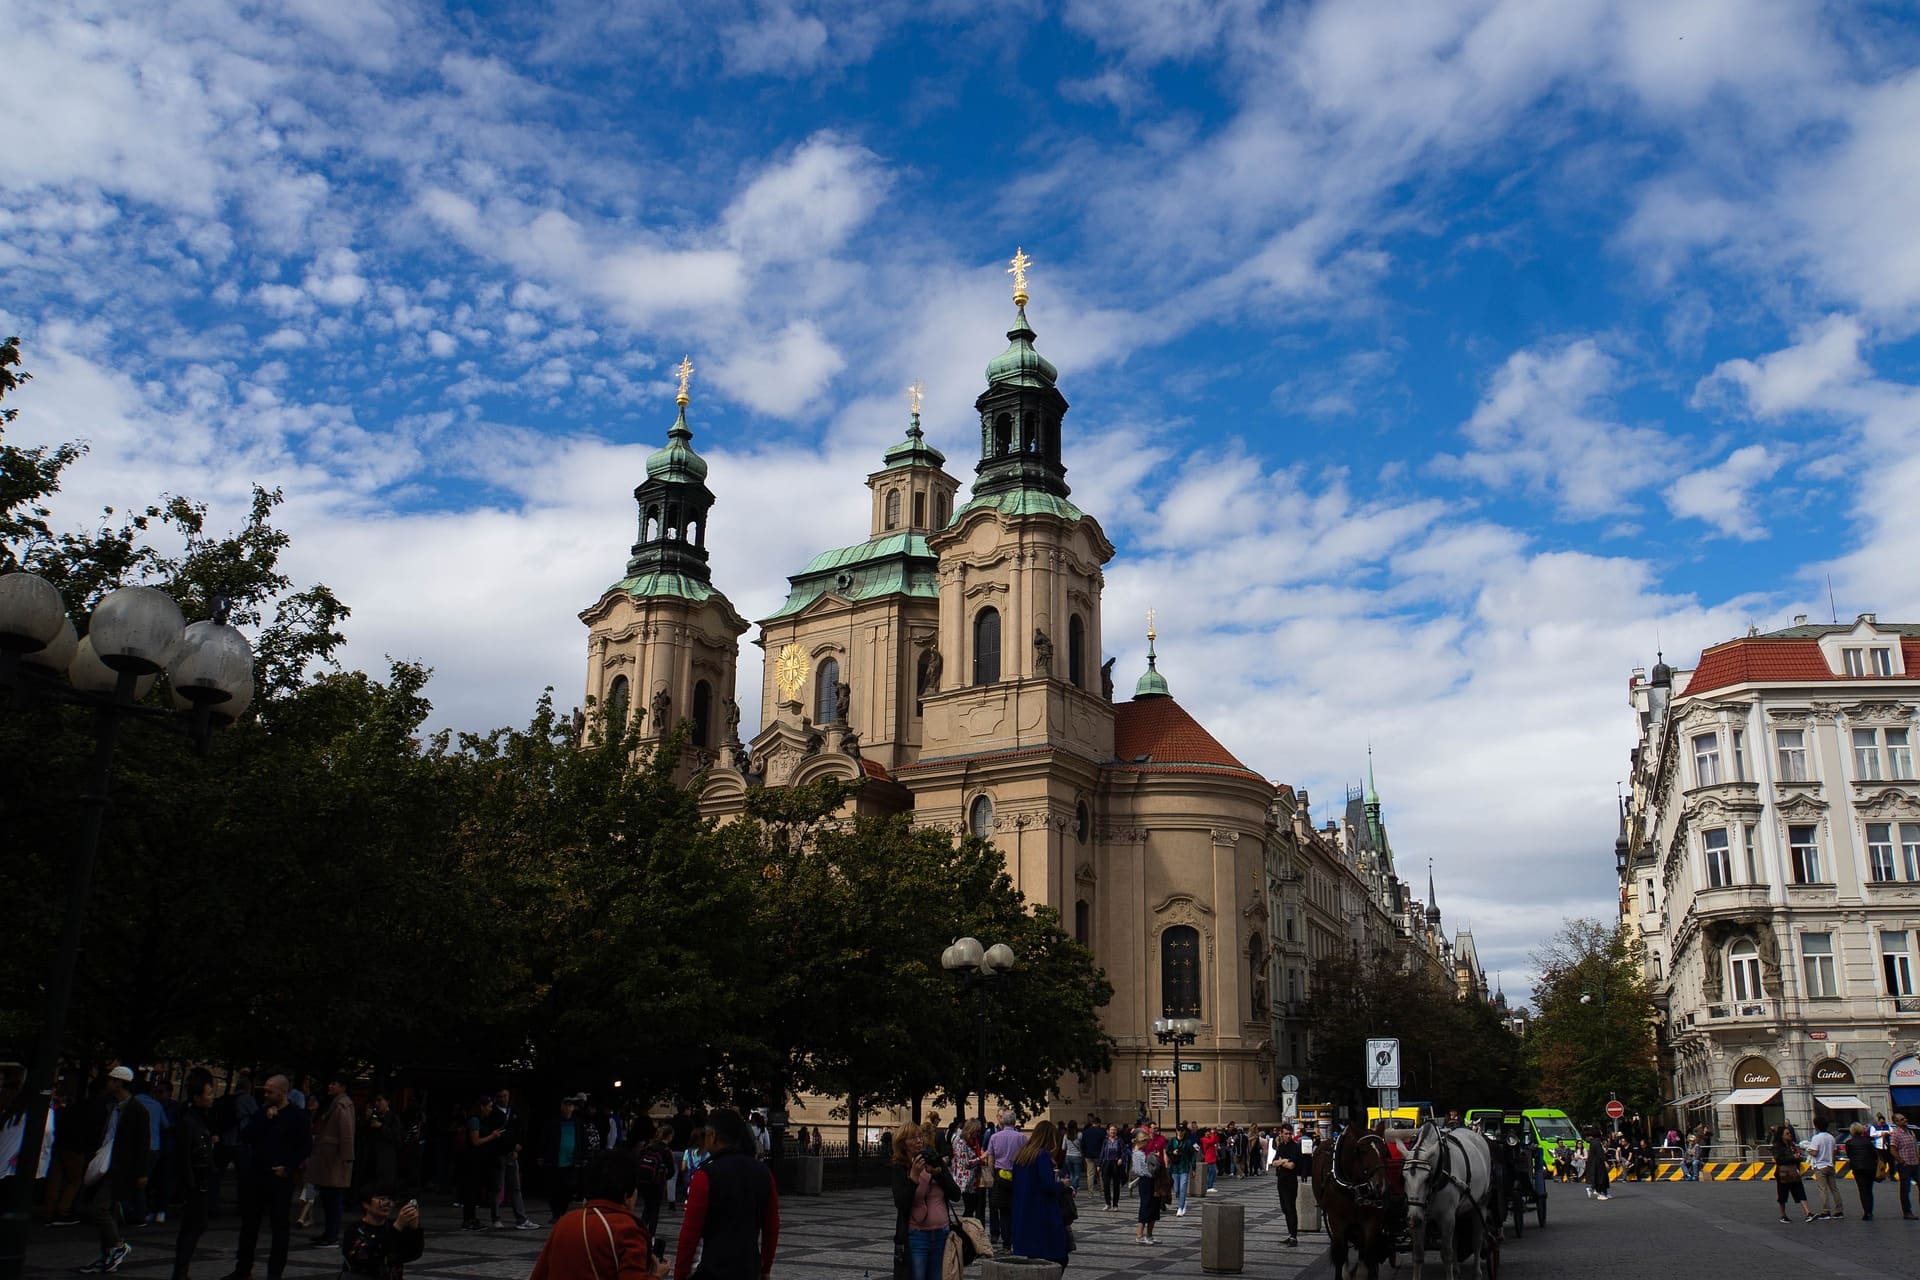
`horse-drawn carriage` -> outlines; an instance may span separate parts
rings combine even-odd
[[[1346,1274],[1349,1251],[1356,1251],[1355,1274],[1363,1267],[1369,1280],[1377,1280],[1381,1262],[1392,1265],[1400,1249],[1411,1251],[1414,1277],[1420,1276],[1426,1250],[1437,1248],[1448,1280],[1478,1273],[1483,1264],[1491,1280],[1497,1280],[1500,1248],[1509,1214],[1518,1240],[1525,1212],[1532,1210],[1540,1227],[1546,1225],[1546,1186],[1544,1158],[1522,1123],[1508,1124],[1446,1129],[1429,1120],[1415,1129],[1348,1130],[1315,1153],[1312,1184],[1326,1219],[1335,1274]]]

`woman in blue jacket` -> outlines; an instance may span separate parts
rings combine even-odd
[[[1061,1181],[1059,1133],[1052,1121],[1040,1120],[1014,1158],[1012,1204],[1012,1238],[1014,1255],[1050,1260],[1066,1267],[1070,1251],[1064,1204],[1072,1195],[1071,1189]]]

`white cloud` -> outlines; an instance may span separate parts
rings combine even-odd
[[[829,379],[846,365],[843,357],[812,322],[801,320],[792,322],[768,341],[732,348],[715,369],[717,384],[736,400],[761,413],[790,419],[800,416],[825,387]]]
[[[457,339],[443,331],[436,329],[427,333],[427,344],[432,355],[441,359],[449,358],[455,354],[459,345]]]
[[[735,198],[722,218],[729,242],[749,260],[764,263],[798,261],[841,250],[850,234],[870,217],[885,188],[886,178],[871,151],[841,142],[829,133],[811,137],[791,155],[761,172]]]
[[[1728,386],[1739,391],[1749,412],[1766,419],[1822,407],[1831,392],[1857,383],[1868,372],[1859,350],[1866,334],[1860,322],[1851,316],[1834,315],[1802,331],[1794,345],[1755,360],[1737,359],[1722,362],[1700,386],[1703,395]]]
[[[1671,484],[1665,494],[1668,506],[1676,516],[1703,520],[1728,536],[1749,542],[1767,536],[1757,511],[1762,497],[1755,491],[1778,472],[1784,459],[1764,445],[1753,444],[1736,450],[1718,465],[1685,474]]]

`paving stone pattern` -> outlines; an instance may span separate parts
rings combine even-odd
[[[889,1280],[894,1214],[890,1195],[882,1189],[782,1198],[782,1241],[774,1270],[775,1280]],[[1081,1193],[1081,1214],[1074,1228],[1078,1245],[1067,1274],[1073,1280],[1099,1280],[1136,1275],[1201,1276],[1200,1237],[1204,1201],[1190,1199],[1188,1217],[1164,1216],[1156,1228],[1157,1246],[1136,1246],[1133,1203],[1111,1212],[1101,1209],[1098,1196]],[[425,1256],[406,1270],[410,1280],[525,1280],[545,1239],[544,1212],[540,1231],[491,1230],[470,1233],[459,1230],[459,1214],[444,1197],[423,1202],[429,1234]],[[1325,1235],[1302,1234],[1298,1248],[1283,1247],[1284,1225],[1271,1179],[1222,1180],[1214,1193],[1247,1205],[1245,1276],[1292,1278],[1325,1252]],[[37,1228],[27,1271],[36,1280],[72,1280],[75,1268],[92,1260],[96,1251],[89,1227]],[[170,1225],[128,1230],[133,1251],[119,1274],[141,1280],[165,1280],[170,1273],[174,1232]],[[217,1219],[203,1239],[193,1267],[193,1280],[217,1280],[231,1269],[238,1220],[231,1214]],[[341,1272],[338,1250],[305,1246],[314,1230],[296,1228],[285,1280],[330,1280]],[[661,1226],[670,1246],[677,1230],[678,1214],[663,1210]],[[263,1230],[254,1278],[264,1280],[267,1237]]]

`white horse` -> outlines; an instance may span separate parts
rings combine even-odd
[[[1492,1188],[1492,1164],[1486,1139],[1469,1129],[1442,1130],[1430,1120],[1417,1131],[1412,1148],[1404,1161],[1404,1178],[1412,1243],[1412,1275],[1418,1280],[1422,1272],[1427,1221],[1436,1223],[1446,1280],[1477,1276],[1480,1264],[1488,1262],[1486,1244]],[[1463,1272],[1461,1262],[1472,1264]]]

